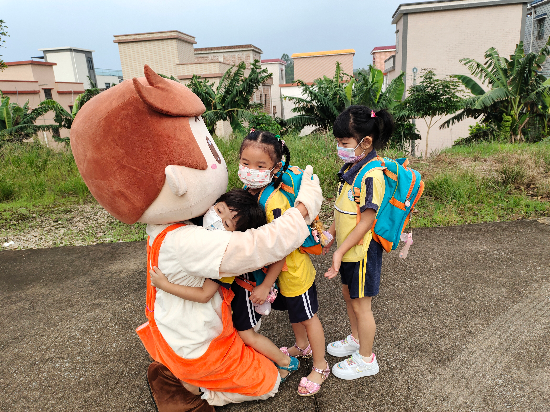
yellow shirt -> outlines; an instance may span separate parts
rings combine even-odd
[[[293,297],[298,296],[306,292],[312,285],[314,281],[316,272],[308,254],[300,252],[297,248],[286,257],[286,264],[278,278],[278,281],[281,294],[286,297]],[[291,207],[286,197],[279,191],[279,190],[275,190],[266,203],[266,212],[268,224],[280,216]]]
[[[357,204],[354,200],[353,193],[353,185],[347,182],[350,180],[348,177],[347,181],[339,182],[337,196],[335,202],[335,225],[337,246],[340,246],[355,227],[357,223]],[[364,175],[361,183],[360,208],[376,205],[378,209],[383,199],[385,190],[385,184],[383,172],[380,170],[371,170]],[[342,262],[357,262],[363,260],[367,254],[368,249],[372,236],[372,230],[369,230],[363,238],[363,242],[350,248],[343,257]],[[367,186],[365,182],[368,177],[372,178],[372,198],[367,198]]]

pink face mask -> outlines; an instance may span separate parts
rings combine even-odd
[[[239,163],[238,177],[248,188],[255,189],[261,188],[267,185],[272,181],[272,177],[271,173],[273,169],[269,170],[269,169],[260,170],[256,169],[251,169]]]

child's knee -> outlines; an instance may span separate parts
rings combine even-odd
[[[247,346],[253,346],[253,345],[256,341],[258,335],[252,328],[247,330],[238,332],[240,337]]]
[[[365,297],[361,298],[351,299],[351,305],[353,309],[356,314],[365,313],[372,313],[371,306],[372,297]]]

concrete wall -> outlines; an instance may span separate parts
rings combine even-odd
[[[285,83],[285,65],[281,63],[274,62],[261,63],[262,69],[265,68],[272,74],[273,83],[270,89],[270,113],[278,117],[282,117],[281,89],[279,86]]]
[[[372,65],[379,70],[380,70],[385,73],[385,65],[384,63],[386,59],[393,55],[395,55],[395,50],[391,50],[393,51],[386,51],[374,52],[372,53],[373,57],[373,61]]]
[[[101,89],[105,89],[111,87],[112,84],[116,84],[115,85],[120,83],[120,79],[116,76],[98,75],[96,75],[97,81],[97,87]]]
[[[406,71],[406,88],[411,87],[413,80],[412,67],[418,67],[417,82],[420,82],[421,69],[432,69],[440,77],[456,74],[472,75],[469,71],[459,60],[468,57],[484,62],[484,52],[491,47],[495,47],[502,56],[508,57],[514,50],[522,35],[523,4],[507,4],[495,6],[425,12],[405,14],[395,25],[399,31],[397,40],[396,69],[388,74],[388,82],[398,76],[401,70]],[[451,146],[455,139],[468,136],[468,126],[476,122],[472,120],[465,120],[448,129],[440,130],[436,127],[430,131],[428,152]],[[423,138],[418,146],[423,154],[425,151],[425,137],[427,129],[423,120],[417,120],[417,126]]]
[[[531,52],[531,51],[537,53],[544,47],[550,35],[550,2],[542,2],[542,3],[530,6],[527,11],[532,13],[531,16],[526,16],[524,38],[524,48],[526,53]],[[550,77],[550,59],[547,58],[543,65],[542,74],[547,77]],[[538,38],[540,26],[542,38]],[[540,17],[546,13],[546,17]]]
[[[294,66],[294,80],[301,80],[308,83],[324,76],[333,77],[335,72],[336,62],[340,63],[343,72],[352,75],[353,73],[353,54],[349,53],[347,54],[325,55],[302,57],[295,57],[293,54]]]

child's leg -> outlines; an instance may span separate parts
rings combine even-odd
[[[290,363],[290,357],[286,355],[268,338],[256,332],[252,328],[244,331],[238,331],[240,337],[241,337],[245,344],[251,347],[277,364],[281,366],[288,366]],[[287,372],[282,370],[281,370],[281,372]]]
[[[372,297],[364,297],[362,298],[352,299],[351,304],[357,323],[358,336],[353,336],[358,338],[360,346],[359,353],[364,357],[366,362],[370,361],[370,357],[372,356],[372,350],[374,338],[376,330],[376,326],[373,314],[371,308]]]
[[[350,298],[349,290],[348,285],[344,284],[342,287],[342,291],[344,299],[346,303],[346,307],[348,316],[350,323],[352,336],[357,340],[359,340],[358,328],[357,323],[357,319],[352,304],[353,299]]]
[[[309,344],[308,335],[305,326],[300,323],[292,323],[291,325],[293,329],[295,337],[295,344],[298,348],[297,348],[294,346],[288,348],[289,354],[294,357],[302,355],[302,351],[307,348]],[[303,350],[301,351],[298,349],[299,348]]]
[[[313,317],[305,321],[301,322],[307,333],[307,337],[311,346],[314,367],[322,370],[326,369],[328,364],[325,359],[325,337],[322,325],[316,313]],[[322,375],[314,370],[313,369],[306,379],[316,383],[321,384],[324,380]]]

